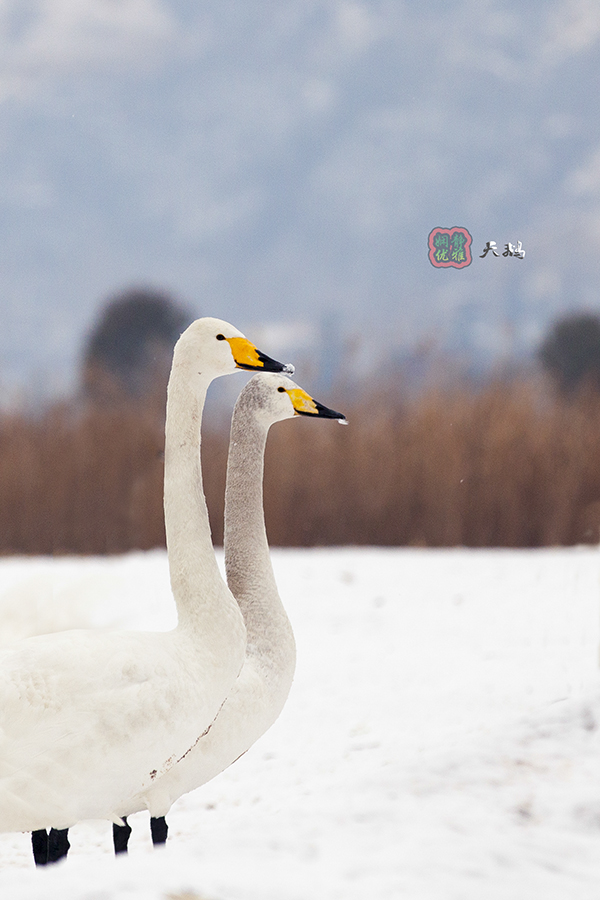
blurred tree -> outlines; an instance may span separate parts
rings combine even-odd
[[[156,397],[163,404],[174,344],[193,317],[166,293],[144,288],[126,290],[109,301],[87,339],[84,349],[82,379],[85,397],[94,401],[109,402],[128,397],[138,399]]]
[[[577,313],[561,318],[556,322],[542,343],[538,352],[541,363],[562,392],[569,394],[584,386],[600,391],[600,316],[592,313]]]

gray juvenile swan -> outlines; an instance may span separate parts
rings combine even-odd
[[[239,368],[281,371],[288,368],[263,355],[234,327],[218,319],[199,319],[186,330],[175,347],[168,391],[165,454],[165,519],[171,584],[178,611],[178,625],[171,633],[70,631],[26,639],[0,652],[0,831],[31,831],[37,865],[65,856],[68,849],[67,828],[86,818],[105,818],[118,823],[140,796],[153,817],[163,817],[169,808],[169,794],[159,785],[162,777],[209,729],[237,677],[245,659],[246,631],[238,604],[221,578],[213,551],[200,469],[199,432],[205,395],[211,379]],[[52,827],[50,841],[45,829]]]
[[[243,389],[235,405],[232,421],[227,471],[224,544],[227,582],[240,607],[247,632],[246,656],[239,676],[211,727],[198,743],[163,776],[157,786],[167,794],[169,803],[209,781],[239,758],[275,722],[288,696],[295,667],[295,645],[291,626],[279,596],[271,565],[263,512],[263,483],[264,455],[268,431],[273,423],[299,415],[336,419],[345,423],[345,417],[315,401],[288,378],[278,375],[259,374],[254,376]],[[125,852],[131,829],[127,822],[122,826],[114,825],[115,852]],[[152,817],[151,824],[153,843],[162,843],[166,839],[167,827],[165,817]],[[130,813],[144,809],[145,805],[142,797],[128,809]]]

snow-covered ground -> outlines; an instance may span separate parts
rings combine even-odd
[[[273,551],[277,579],[298,639],[298,671],[290,699],[277,724],[241,760],[211,783],[178,801],[169,814],[170,839],[162,851],[151,848],[147,814],[134,815],[129,857],[114,860],[108,822],[83,823],[71,830],[72,849],[66,862],[40,870],[33,868],[28,835],[0,835],[0,896],[15,900],[184,900],[505,900],[597,900],[600,895],[600,685],[598,662],[600,607],[600,551],[591,548],[525,552],[346,549]],[[156,552],[109,559],[0,560],[0,628],[5,640],[25,633],[81,625],[168,628],[175,622],[164,553]]]

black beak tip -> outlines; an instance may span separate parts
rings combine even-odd
[[[261,364],[258,371],[262,371],[276,373],[283,373],[291,376],[295,370],[293,365],[289,364],[283,364],[260,352],[258,352],[258,358]]]
[[[315,401],[318,416],[321,417],[339,420],[341,424],[347,424],[347,420],[345,415],[327,407],[320,403]]]

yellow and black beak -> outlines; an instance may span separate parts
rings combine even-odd
[[[290,364],[283,364],[269,357],[261,352],[249,341],[245,338],[239,337],[226,338],[230,346],[236,366],[242,369],[281,373],[292,375],[294,372],[294,367]]]
[[[310,395],[300,388],[291,388],[286,390],[292,402],[296,414],[301,415],[314,416],[339,420],[340,424],[348,424],[344,415],[325,406],[313,399]]]

